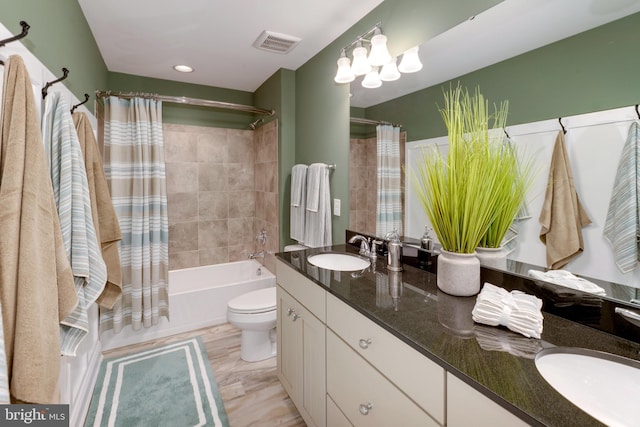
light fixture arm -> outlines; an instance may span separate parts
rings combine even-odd
[[[381,22],[377,22],[374,27],[356,37],[354,41],[342,48],[345,52],[350,49],[359,42],[365,42],[370,43],[370,36],[375,35],[373,34],[377,31],[375,30],[381,31]]]

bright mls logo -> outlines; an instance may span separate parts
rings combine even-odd
[[[26,426],[69,427],[69,405],[26,405],[0,405],[0,425],[5,426]]]

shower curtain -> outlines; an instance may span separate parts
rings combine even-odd
[[[112,310],[100,309],[100,331],[111,329],[117,334],[124,326],[131,325],[134,331],[157,324],[162,316],[169,318],[168,295],[168,224],[165,168],[163,147],[162,102],[138,97],[128,100],[112,96],[104,99],[103,121],[105,170],[114,207],[120,223],[122,238],[119,246],[122,272],[122,296]]]
[[[399,235],[403,235],[402,210],[401,165],[400,158],[400,128],[389,125],[377,125],[377,204],[376,227],[376,235],[383,238],[387,233],[396,230]]]

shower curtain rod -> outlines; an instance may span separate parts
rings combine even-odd
[[[145,93],[131,92],[121,92],[97,90],[96,93],[96,97],[101,98],[112,96],[128,99],[135,97],[140,97],[152,99],[160,101],[167,102],[200,106],[234,110],[271,116],[275,114],[275,110],[268,110],[251,106],[226,102],[209,100],[186,97],[183,96],[179,97]]]
[[[390,125],[396,127],[402,127],[402,125],[395,123],[385,121],[366,119],[364,118],[350,117],[350,122],[355,123],[363,124],[380,125]]]

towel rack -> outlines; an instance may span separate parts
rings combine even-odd
[[[43,99],[47,96],[47,92],[49,87],[54,84],[59,82],[67,78],[69,73],[69,69],[62,67],[63,76],[57,79],[47,83],[46,84],[42,89],[42,95]]]
[[[74,105],[71,109],[71,113],[73,113],[76,108],[86,103],[90,99],[90,95],[86,93],[84,94],[85,100],[79,103]]]
[[[28,31],[30,27],[28,23],[24,21],[20,21],[20,25],[22,26],[22,30],[20,34],[16,35],[0,41],[0,47],[4,46],[8,43],[18,40],[25,37],[28,33]],[[0,60],[0,65],[4,65],[4,61]]]

